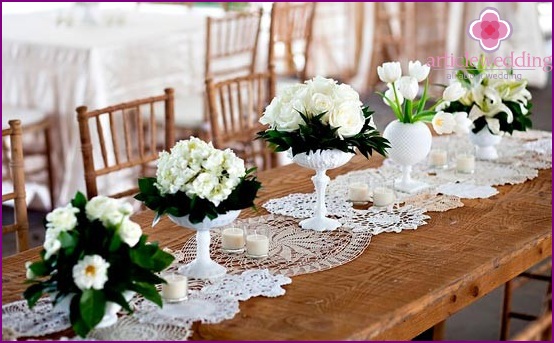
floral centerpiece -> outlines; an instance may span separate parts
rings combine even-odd
[[[463,89],[463,94],[459,99],[446,102],[439,107],[445,111],[456,112],[465,112],[469,114],[469,120],[473,123],[472,132],[477,133],[486,127],[492,134],[498,135],[504,133],[510,134],[514,131],[524,131],[532,125],[530,118],[532,105],[530,101],[532,98],[531,94],[527,89],[527,80],[517,80],[511,72],[503,72],[486,65],[484,56],[481,57],[477,65],[467,62],[465,70],[460,70],[456,73],[457,78],[456,87]]]
[[[348,162],[357,150],[368,159],[375,151],[385,156],[385,149],[390,146],[375,128],[372,116],[373,112],[363,105],[357,92],[349,85],[339,84],[334,80],[318,76],[301,84],[294,85],[287,88],[268,105],[259,121],[270,128],[258,133],[258,138],[266,140],[275,151],[289,151],[294,162],[302,166],[316,170],[313,180],[318,198],[314,217],[300,222],[302,228],[319,231],[335,229],[340,226],[340,222],[326,217],[326,210],[324,198],[325,189],[330,179],[325,174],[326,170],[338,167]]]
[[[143,234],[140,226],[129,218],[132,212],[132,206],[121,201],[102,196],[94,197],[88,202],[82,193],[77,193],[69,205],[54,210],[46,216],[46,228],[45,239],[39,261],[26,264],[29,286],[23,294],[31,308],[45,292],[50,294],[56,304],[69,300],[70,321],[75,332],[83,337],[103,320],[108,305],[113,302],[131,313],[132,310],[125,296],[129,291],[138,293],[162,307],[162,300],[154,285],[166,282],[155,274],[165,269],[174,260],[173,256],[161,250],[156,243],[147,243],[147,236]]]
[[[435,131],[439,134],[458,132],[468,132],[470,123],[467,118],[467,113],[461,111],[449,112],[438,109],[441,104],[455,101],[465,94],[465,90],[459,83],[455,83],[445,88],[441,98],[437,99],[430,107],[427,102],[431,99],[428,93],[430,67],[418,61],[409,61],[408,68],[408,75],[403,76],[400,62],[387,62],[377,68],[379,78],[387,84],[388,90],[380,94],[386,104],[390,106],[397,119],[389,124],[386,128],[383,135],[391,142],[392,148],[388,151],[390,158],[402,166],[403,176],[395,185],[400,190],[412,193],[428,186],[427,184],[411,179],[411,166],[426,158],[430,150],[432,137],[426,123],[431,122]],[[423,90],[418,100],[421,82],[424,82]]]

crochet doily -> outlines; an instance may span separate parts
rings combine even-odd
[[[425,219],[431,218],[424,214],[425,209],[421,208],[417,208],[410,206],[404,206],[402,207],[396,207],[386,210],[379,210],[372,208],[365,210],[353,210],[350,217],[339,219],[352,228],[354,233],[370,233],[374,235],[387,232],[392,232],[399,233],[404,230],[409,229],[417,229],[418,227],[426,224]]]
[[[35,306],[31,310],[27,305],[27,301],[23,300],[10,303],[2,306],[2,328],[10,329],[15,333],[16,337],[23,336],[33,337],[46,335],[68,329],[71,325],[67,311],[60,309],[54,309],[50,298],[45,297],[38,300]]]
[[[87,336],[87,339],[92,339],[104,341],[184,341],[188,339],[192,333],[189,328],[180,326],[172,325],[166,322],[157,323],[147,322],[139,322],[137,319],[130,316],[123,316],[113,325],[105,328],[92,330]]]
[[[269,257],[260,259],[249,258],[244,254],[229,254],[221,251],[221,236],[219,230],[212,230],[210,251],[212,259],[227,268],[229,274],[237,274],[249,269],[269,269],[270,274],[292,276],[325,270],[342,265],[358,257],[370,243],[371,233],[355,234],[349,229],[342,227],[334,231],[320,232],[301,229],[297,219],[276,215],[267,215],[237,221],[232,225],[261,225],[266,224],[270,226],[270,238]],[[196,242],[195,237],[191,237],[181,250],[183,257],[181,263],[188,263],[196,257]]]
[[[488,198],[499,193],[494,187],[488,186],[477,185],[469,183],[448,183],[438,187],[438,191],[443,194],[456,196],[462,198],[474,199],[479,198]]]

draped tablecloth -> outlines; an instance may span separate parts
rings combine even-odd
[[[41,12],[3,16],[2,25],[2,104],[6,105],[39,109],[51,115],[55,120],[54,149],[55,176],[58,186],[57,205],[67,203],[77,189],[84,190],[84,178],[75,108],[85,104],[91,109],[162,93],[164,87],[174,87],[177,94],[202,94],[204,85],[205,27],[206,12],[192,10],[184,13],[169,14],[126,11],[119,25],[74,23],[70,26],[57,24],[57,12]],[[99,185],[99,193],[115,186],[109,184],[109,180],[103,180]],[[101,15],[110,16],[109,11],[103,11]]]

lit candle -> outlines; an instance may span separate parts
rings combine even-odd
[[[258,234],[251,234],[246,237],[246,251],[248,256],[253,257],[264,257],[268,256],[269,250],[269,239],[267,236]]]
[[[378,207],[382,207],[387,206],[393,203],[395,199],[393,190],[389,188],[383,187],[378,187],[374,189],[373,194],[373,205]]]
[[[456,156],[456,170],[461,173],[467,173],[469,174],[474,172],[475,166],[475,159],[474,155],[466,154],[461,154]]]
[[[176,302],[186,300],[188,296],[188,281],[186,276],[177,274],[168,274],[161,277],[168,283],[162,283],[162,289],[161,293],[162,298],[169,302]]]
[[[367,184],[361,183],[354,183],[349,185],[349,189],[348,196],[350,201],[357,202],[366,202],[368,201],[369,189]]]
[[[430,164],[435,167],[442,167],[447,165],[447,151],[442,149],[432,149],[430,153]]]
[[[222,240],[222,249],[227,252],[232,252],[234,253],[243,252],[245,243],[244,233],[243,229],[239,228],[227,228],[222,231],[221,242]]]

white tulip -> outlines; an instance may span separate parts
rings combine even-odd
[[[341,138],[345,138],[353,136],[359,133],[363,127],[365,120],[365,118],[361,109],[357,102],[344,102],[336,107],[330,114],[329,119],[329,123],[332,128],[338,128],[337,133]]]
[[[402,72],[400,62],[387,62],[380,66],[377,67],[377,72],[380,80],[386,83],[393,83],[400,79]]]
[[[396,104],[396,99],[401,106],[404,102],[404,98],[400,92],[398,88],[398,82],[395,83],[396,91],[396,96],[395,98],[395,93],[392,84],[387,85],[389,89],[384,93],[385,98],[383,98],[383,100],[386,104],[390,106],[389,102],[390,101]],[[387,101],[388,98],[389,101]]]
[[[469,133],[469,130],[471,126],[472,122],[468,117],[468,114],[464,112],[456,112],[452,114],[456,123],[455,127],[453,131],[459,134],[465,134]]]
[[[438,134],[452,133],[456,126],[456,122],[453,115],[447,112],[440,111],[435,114],[432,120],[432,124],[435,131]]]
[[[91,288],[98,290],[103,289],[105,284],[108,280],[107,272],[110,264],[99,255],[87,255],[74,266],[72,270],[73,279],[77,287],[82,290],[87,290]]]
[[[454,82],[443,91],[443,95],[442,97],[444,101],[451,102],[459,100],[460,98],[466,94],[466,91],[460,82]]]
[[[428,77],[430,70],[430,66],[426,64],[422,65],[420,61],[409,61],[409,75],[417,79],[418,83],[424,80]]]
[[[419,89],[419,87],[417,79],[413,77],[409,76],[402,76],[398,82],[398,88],[401,94],[405,99],[412,100],[417,96]]]
[[[142,230],[140,225],[126,218],[122,223],[118,231],[122,241],[131,247],[134,247],[139,241],[142,234]]]

